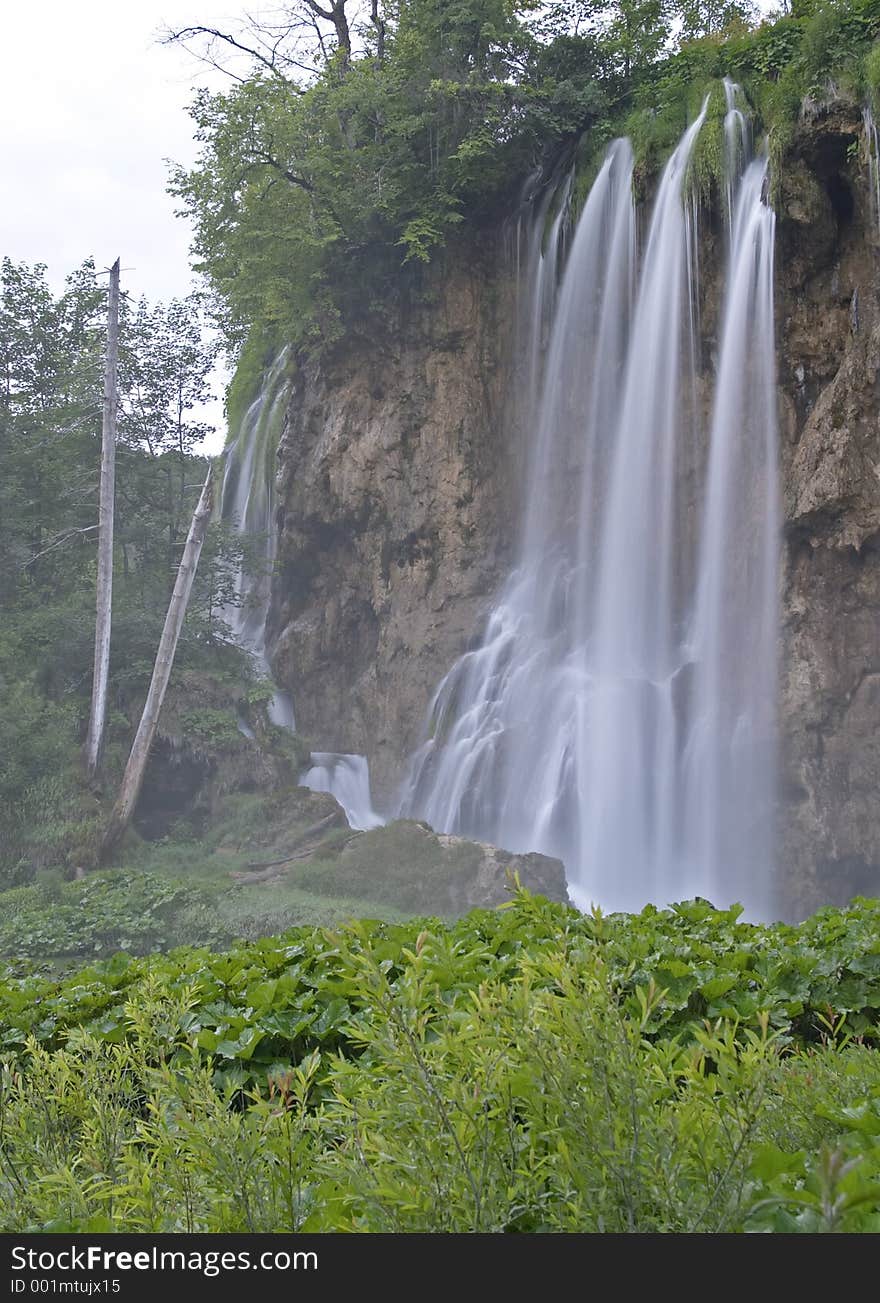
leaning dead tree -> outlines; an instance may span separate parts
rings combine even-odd
[[[86,747],[86,766],[91,777],[97,772],[102,746],[107,706],[112,611],[116,427],[118,402],[117,387],[120,262],[118,257],[110,271],[105,370],[99,503],[96,619],[92,697]]]
[[[178,642],[212,511],[213,495],[213,467],[209,466],[207,475],[191,522],[162,632],[146,701],[119,791],[101,847],[100,856],[102,861],[107,859],[127,828],[137,803],[171,672]]]

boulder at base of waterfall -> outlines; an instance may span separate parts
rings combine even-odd
[[[454,918],[476,907],[495,907],[511,899],[517,880],[529,891],[566,904],[569,900],[562,862],[537,853],[517,854],[455,836],[437,834],[422,822],[403,820],[356,835],[334,855],[331,849],[317,848],[314,860],[293,867],[290,880],[303,888],[326,897],[356,899],[381,909],[389,907],[404,914],[427,914]]]

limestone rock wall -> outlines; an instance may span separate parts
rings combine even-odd
[[[508,561],[514,510],[510,442],[505,430],[515,312],[513,279],[498,236],[445,259],[432,273],[426,294],[395,305],[393,318],[369,333],[348,333],[334,353],[302,365],[279,451],[279,569],[269,627],[276,677],[294,693],[298,728],[319,748],[364,753],[370,758],[374,795],[388,800],[403,760],[418,736],[433,689],[475,632]]]
[[[819,111],[800,128],[782,176],[779,209],[779,377],[783,393],[782,458],[785,531],[781,681],[783,761],[782,850],[783,897],[796,915],[825,902],[842,903],[855,893],[880,893],[880,244],[861,138],[861,120],[857,105],[836,104]]]

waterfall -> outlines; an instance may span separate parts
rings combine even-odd
[[[865,145],[868,163],[872,216],[876,225],[880,225],[880,140],[877,127],[871,107],[866,105],[863,110],[863,126]]]
[[[751,151],[749,119],[737,102],[741,94],[741,88],[729,78],[723,78],[723,85],[726,107],[723,129],[724,133],[725,195],[727,221],[732,224],[737,187]]]
[[[364,830],[381,826],[386,822],[373,808],[370,787],[368,763],[364,756],[335,753],[316,752],[312,754],[312,765],[300,778],[300,784],[317,792],[328,792],[332,794],[344,811],[350,826],[355,829]]]
[[[277,544],[274,515],[275,454],[291,392],[288,352],[285,348],[267,370],[258,393],[246,409],[239,429],[227,447],[219,511],[221,519],[236,531],[244,543],[242,559],[233,576],[234,600],[225,608],[224,617],[234,640],[251,655],[264,677],[272,678],[266,651],[266,627]],[[379,826],[385,821],[372,808],[367,761],[360,756],[322,752],[312,754],[310,767],[300,776],[300,785],[332,794],[342,807],[351,826],[359,830]],[[289,694],[276,686],[268,709],[273,724],[295,730],[294,704]],[[243,720],[239,727],[250,737],[252,732]]]
[[[274,458],[289,396],[288,356],[285,348],[271,366],[257,394],[244,413],[239,430],[227,448],[219,510],[221,519],[235,530],[243,540],[243,557],[233,576],[234,601],[224,609],[224,618],[236,642],[251,654],[264,677],[271,678],[266,653],[265,632],[276,547],[274,524]],[[274,723],[292,730],[295,726],[292,702],[288,694],[276,688],[270,703],[270,716]]]
[[[687,859],[712,900],[726,897],[731,884],[753,913],[767,914],[773,905],[770,867],[773,857],[778,541],[781,527],[778,503],[773,281],[775,216],[764,200],[767,181],[767,162],[761,158],[750,163],[740,185],[733,220],[732,245],[712,421],[697,593],[689,645],[695,666],[692,723],[685,751],[685,843]]]
[[[741,898],[754,916],[770,909],[772,865],[773,746],[778,532],[773,311],[773,216],[764,200],[766,163],[750,160],[750,132],[733,83],[727,82],[724,137],[730,241],[720,353],[707,454],[695,374],[698,257],[695,205],[687,190],[688,168],[708,105],[684,134],[661,176],[643,256],[636,266],[631,149],[625,140],[612,144],[581,213],[559,291],[540,387],[516,568],[498,596],[480,642],[454,665],[436,691],[422,743],[410,763],[400,794],[400,812],[424,818],[439,830],[485,839],[515,851],[537,850],[563,858],[575,900],[628,910],[696,893],[722,904]],[[531,240],[527,280],[541,276],[542,243]]]
[[[590,459],[593,450],[579,436],[586,410],[590,413],[593,444],[600,444],[614,400],[621,357],[614,357],[615,329],[620,344],[631,295],[635,220],[632,199],[632,154],[627,142],[617,142],[610,150],[585,205],[571,249],[548,350],[543,401],[527,405],[539,411],[528,476],[519,564],[501,593],[480,646],[463,657],[441,683],[432,706],[429,734],[413,760],[400,803],[401,813],[418,815],[439,829],[477,837],[514,849],[542,847],[560,855],[566,850],[559,804],[568,800],[564,777],[573,683],[580,671],[571,620],[573,555],[580,534],[581,496],[573,458]],[[557,256],[558,228],[543,242],[540,211],[537,236],[528,241],[534,266],[527,269],[528,282],[539,285]],[[608,364],[598,373],[608,387],[590,385],[591,371],[582,362],[600,347]]]

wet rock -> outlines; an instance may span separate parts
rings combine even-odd
[[[516,855],[483,843],[436,833],[425,824],[407,819],[353,836],[334,856],[332,849],[317,851],[311,864],[294,866],[291,881],[325,897],[356,899],[405,913],[457,917],[476,907],[491,908],[510,900],[518,880],[525,889],[559,902],[569,902],[562,862],[536,853]]]

